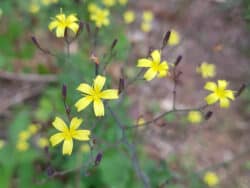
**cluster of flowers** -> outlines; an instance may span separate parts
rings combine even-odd
[[[31,0],[31,2],[29,6],[29,12],[33,14],[35,14],[39,12],[42,5],[43,6],[49,6],[49,5],[58,3],[59,0]]]

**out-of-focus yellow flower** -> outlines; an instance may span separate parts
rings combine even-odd
[[[51,4],[51,0],[41,0],[42,4],[46,6],[47,6]]]
[[[37,146],[41,148],[44,148],[49,145],[49,143],[48,139],[44,137],[40,137],[37,141]]]
[[[31,136],[30,132],[26,130],[22,131],[19,133],[19,140],[24,141],[28,140]]]
[[[104,111],[104,105],[102,101],[103,100],[112,100],[117,99],[119,98],[117,89],[111,89],[103,90],[104,84],[105,86],[106,79],[105,77],[98,75],[94,80],[93,87],[85,83],[80,84],[77,89],[78,91],[82,92],[85,96],[77,101],[75,105],[75,108],[76,106],[78,112],[81,111],[86,108],[89,104],[93,102],[93,104],[94,112],[97,117],[100,116],[104,116],[105,112]]]
[[[39,12],[40,8],[39,4],[37,3],[32,2],[29,6],[29,12],[33,14],[35,14]]]
[[[154,15],[153,15],[152,11],[144,11],[142,15],[142,18],[144,22],[150,22],[154,19]]]
[[[124,21],[126,24],[130,24],[134,22],[135,20],[135,13],[133,11],[129,10],[125,12],[123,16],[124,20]]]
[[[4,140],[0,139],[0,149],[1,149],[5,146],[6,142]]]
[[[51,21],[48,27],[50,31],[56,29],[56,37],[60,38],[63,37],[64,37],[66,27],[67,28],[71,30],[76,34],[79,28],[78,19],[75,14],[71,14],[68,16],[67,16],[61,12],[61,13],[55,16],[57,17],[53,18],[53,21]]]
[[[90,148],[89,144],[82,144],[82,147],[81,145],[80,150],[84,153],[89,153],[90,152]]]
[[[204,87],[204,89],[208,90],[212,92],[212,94],[209,94],[205,99],[207,103],[208,104],[210,105],[215,103],[219,100],[221,109],[222,108],[228,108],[230,105],[230,100],[228,99],[234,100],[234,94],[232,90],[227,90],[228,82],[224,80],[218,80],[217,83],[219,84],[217,84],[214,82],[207,82]]]
[[[102,2],[105,6],[110,7],[114,6],[116,4],[116,0],[102,0]]]
[[[96,27],[101,28],[103,26],[108,26],[110,22],[109,17],[108,19],[109,15],[109,10],[105,9],[97,9],[97,10],[91,13],[90,18],[91,20],[95,22]]]
[[[142,22],[141,25],[141,30],[146,33],[150,32],[152,29],[152,24],[149,22]]]
[[[118,2],[122,5],[126,5],[128,2],[128,0],[118,0]]]
[[[21,151],[25,151],[29,149],[29,143],[25,141],[18,141],[17,146],[16,144],[16,148],[17,150],[23,152]]]
[[[40,128],[39,125],[35,124],[32,124],[28,126],[28,130],[32,136],[33,135],[36,134]]]
[[[50,137],[50,141],[53,147],[64,141],[62,151],[63,155],[71,155],[73,148],[73,139],[79,140],[82,141],[88,141],[91,133],[89,130],[78,130],[79,127],[83,121],[83,119],[80,119],[76,117],[72,118],[69,128],[62,119],[58,117],[56,117],[52,124],[60,132],[55,134]]]
[[[203,178],[203,180],[209,187],[213,187],[217,185],[218,185],[219,182],[219,178],[216,173],[212,172],[206,172]]]
[[[88,6],[88,11],[91,13],[93,13],[100,9],[101,8],[97,7],[99,6],[94,3],[89,3]]]
[[[168,45],[170,46],[174,46],[179,44],[180,42],[180,37],[179,33],[175,30],[171,30],[171,33],[168,41]]]
[[[196,123],[200,123],[202,120],[202,115],[200,111],[190,111],[188,114],[187,118],[189,122],[196,124]]]
[[[148,69],[144,75],[144,78],[148,81],[152,80],[153,79],[157,76],[159,78],[161,78],[167,76],[169,72],[169,66],[167,61],[165,61],[161,62],[161,52],[158,50],[154,50],[151,54],[151,58],[146,59],[146,58],[139,59],[137,65],[137,67],[143,67],[148,68]]]
[[[139,117],[139,119],[137,121],[137,125],[140,126],[144,126],[145,121],[143,117]]]
[[[216,73],[216,68],[214,64],[210,64],[206,62],[202,62],[202,64],[198,67],[196,68],[196,72],[201,74],[203,78],[205,78],[214,77]]]

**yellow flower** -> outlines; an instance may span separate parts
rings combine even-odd
[[[125,12],[123,16],[124,20],[125,23],[128,24],[133,23],[135,20],[135,13],[132,11],[129,10]]]
[[[30,4],[29,7],[29,12],[33,14],[35,14],[39,12],[40,8],[40,7],[36,2],[35,4],[34,2]]]
[[[119,98],[117,89],[112,89],[102,90],[104,86],[106,79],[105,77],[98,75],[94,80],[93,87],[92,87],[89,85],[84,83],[80,84],[77,90],[83,93],[85,96],[76,102],[75,107],[76,107],[78,112],[84,109],[92,102],[93,102],[93,106],[95,115],[98,116],[104,116],[104,105],[102,101],[102,99],[117,99]]]
[[[79,28],[78,19],[75,14],[71,14],[68,16],[67,16],[61,12],[61,13],[55,16],[57,17],[53,18],[53,21],[51,21],[48,27],[50,31],[56,29],[56,37],[60,38],[63,37],[64,37],[66,27],[67,28],[71,30],[76,34]]]
[[[47,6],[51,4],[52,3],[51,0],[43,0],[41,1],[43,5]]]
[[[149,22],[142,22],[141,25],[141,30],[146,33],[151,31],[152,29],[152,24]]]
[[[122,5],[126,5],[128,2],[128,0],[118,0],[118,2]]]
[[[24,151],[28,150],[29,146],[29,143],[25,141],[18,141],[17,145],[16,146],[17,150],[20,151]]]
[[[178,32],[174,30],[171,30],[171,33],[168,41],[168,45],[173,46],[178,45],[180,42],[180,36]]]
[[[211,187],[215,186],[219,183],[219,179],[217,175],[213,172],[206,172],[203,178],[203,180],[207,185]]]
[[[102,2],[105,6],[110,7],[114,6],[116,4],[116,0],[102,0]]]
[[[204,89],[211,91],[212,91],[212,94],[208,95],[205,99],[208,105],[216,103],[219,99],[220,103],[220,107],[224,108],[228,108],[230,105],[230,100],[228,99],[234,100],[234,95],[232,90],[227,90],[228,82],[224,80],[218,80],[218,87],[217,84],[214,82],[207,82],[204,87]]]
[[[30,132],[25,130],[26,131],[21,131],[19,134],[19,140],[24,141],[28,140],[31,136]]]
[[[40,127],[38,126],[40,125],[35,124],[31,124],[30,126],[29,124],[28,131],[31,132],[29,133],[33,135],[37,133]]]
[[[197,66],[196,72],[201,74],[203,78],[205,78],[214,77],[216,73],[216,68],[214,64],[210,64],[206,62],[202,62],[202,63],[198,68]]]
[[[82,119],[78,119],[77,117],[72,118],[69,128],[68,127],[62,119],[58,117],[56,117],[52,124],[59,132],[50,137],[50,141],[53,147],[64,141],[62,151],[63,155],[71,155],[73,148],[73,139],[79,140],[82,141],[87,141],[90,139],[89,137],[91,133],[89,130],[77,130],[83,121]]]
[[[5,146],[6,142],[4,140],[0,139],[0,149],[1,149]]]
[[[80,150],[84,153],[89,153],[90,152],[90,148],[89,144],[83,144],[80,148]]]
[[[143,126],[145,122],[144,118],[142,117],[140,117],[137,121],[137,125],[139,126]]]
[[[91,3],[89,4],[88,5],[88,11],[91,13],[93,13],[100,9],[95,3]]]
[[[143,21],[146,22],[151,22],[153,20],[154,16],[152,12],[150,11],[144,11],[142,17]]]
[[[202,120],[202,115],[200,111],[190,111],[188,114],[187,118],[189,122],[194,123],[200,123]]]
[[[148,68],[148,69],[144,75],[144,78],[148,81],[149,81],[156,77],[160,78],[164,77],[168,75],[169,65],[168,67],[168,62],[166,61],[161,62],[161,52],[158,50],[154,50],[151,54],[151,58],[147,58],[149,59],[143,58],[138,60],[137,67],[144,67]]]
[[[110,22],[108,17],[109,15],[109,11],[106,9],[97,9],[97,10],[91,13],[90,19],[95,22],[96,26],[96,27],[101,28],[102,26],[106,26],[109,25]]]
[[[40,137],[37,141],[37,146],[41,148],[44,148],[49,145],[49,143],[48,139],[44,137]]]

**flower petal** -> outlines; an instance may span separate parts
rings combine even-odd
[[[91,96],[87,96],[82,98],[76,102],[75,107],[76,107],[78,112],[81,111],[87,107],[93,100]]]
[[[227,87],[228,83],[227,81],[223,80],[218,80],[218,88],[222,90],[223,90]]]
[[[51,22],[50,23],[48,27],[50,31],[51,31],[57,27],[58,25],[58,21],[55,20]]]
[[[215,91],[217,88],[217,87],[216,83],[212,82],[207,82],[204,87],[204,89],[211,91]]]
[[[152,58],[154,62],[160,62],[161,58],[161,55],[159,50],[154,50],[151,54]]]
[[[72,23],[78,21],[78,18],[74,15],[76,14],[69,14],[71,15],[67,16],[66,21],[68,23]]]
[[[119,98],[118,94],[118,90],[116,89],[110,89],[102,91],[101,96],[102,99],[115,99]]]
[[[62,132],[64,132],[68,130],[68,128],[64,121],[60,118],[58,117],[56,117],[54,121],[52,123],[53,126],[58,130]]]
[[[234,95],[232,90],[225,90],[225,93],[226,97],[227,97],[233,100],[235,99]]]
[[[95,114],[97,117],[100,116],[104,116],[104,105],[102,101],[100,100],[94,100],[94,106],[93,106]]]
[[[53,147],[54,146],[55,146],[64,140],[64,133],[57,133],[53,135],[50,137],[50,141]]]
[[[219,98],[215,93],[211,93],[213,94],[208,95],[205,99],[208,105],[209,103],[209,105],[215,103]]]
[[[105,83],[106,79],[105,77],[99,75],[95,78],[94,83],[94,89],[97,91],[101,91]]]
[[[73,138],[78,140],[87,141],[90,139],[89,137],[91,133],[89,130],[79,130],[75,131],[75,133],[73,134]]]
[[[78,128],[80,128],[78,127],[82,124],[83,120],[83,119],[75,117],[73,118],[72,119],[70,125],[70,130],[76,130]]]
[[[65,29],[65,27],[63,26],[57,26],[56,33],[56,37],[60,38],[63,37],[64,37]]]
[[[72,23],[67,26],[67,27],[71,29],[75,34],[78,32],[79,26],[77,23]]]
[[[152,61],[144,58],[145,59],[139,59],[137,65],[137,67],[151,67]]]
[[[77,89],[77,90],[86,94],[90,94],[93,93],[93,89],[90,85],[83,83],[79,85]]]
[[[161,70],[168,70],[169,68],[168,63],[165,61],[163,61],[159,66]]]
[[[225,98],[221,98],[220,101],[220,107],[223,108],[228,108],[230,104],[229,103],[229,99]]]
[[[161,78],[167,76],[167,71],[165,70],[163,70],[159,72],[157,76],[159,78]]]
[[[73,140],[72,139],[68,139],[64,141],[63,146],[63,155],[71,155],[73,148]]]
[[[149,68],[144,75],[144,78],[148,81],[152,80],[156,75],[157,73],[157,71],[153,70],[155,69]]]

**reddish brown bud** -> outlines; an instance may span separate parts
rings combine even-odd
[[[183,56],[179,55],[176,60],[174,64],[175,66],[179,66],[178,65],[182,59],[182,57]]]
[[[102,159],[103,155],[101,152],[99,152],[96,157],[95,160],[95,166],[99,165]]]
[[[122,78],[120,78],[119,83],[118,94],[121,94],[125,87],[125,80]]]
[[[209,111],[205,114],[204,119],[206,120],[210,119],[212,117],[213,113],[212,111]]]

